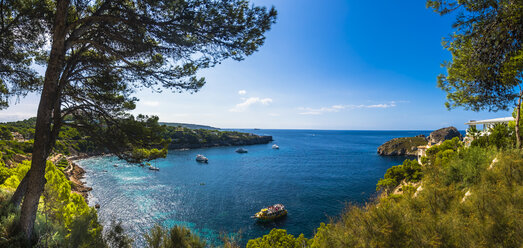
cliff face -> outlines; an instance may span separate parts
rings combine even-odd
[[[412,137],[396,138],[389,141],[378,147],[377,154],[385,156],[416,156],[417,146],[427,145],[427,141],[425,137],[421,136],[416,137]]]
[[[447,128],[442,128],[432,132],[429,136],[428,139],[429,142],[437,144],[446,140],[449,140],[455,137],[459,137],[461,141],[462,137],[463,138],[460,132],[454,127],[445,127]]]
[[[266,144],[273,141],[272,136],[268,136],[248,135],[250,136],[233,137],[223,138],[219,140],[209,141],[204,140],[200,140],[197,142],[180,142],[174,141],[169,144],[168,149],[182,149],[189,148],[187,149],[198,148],[210,147],[227,146],[242,146],[247,145]]]

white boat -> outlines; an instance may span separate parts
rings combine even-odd
[[[159,171],[159,168],[157,167],[151,166],[150,165],[149,170],[158,171]]]
[[[272,147],[272,149],[279,149],[279,146],[277,144],[273,144]]]
[[[207,163],[208,162],[208,158],[207,158],[204,156],[200,154],[199,153],[196,157],[196,161],[199,162]]]
[[[238,153],[246,153],[249,151],[243,148],[240,148],[235,151]]]

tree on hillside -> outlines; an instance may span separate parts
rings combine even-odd
[[[438,76],[438,87],[447,92],[447,108],[463,107],[468,110],[478,111],[483,110],[493,111],[508,110],[515,106],[517,110],[516,127],[517,146],[521,148],[521,136],[519,130],[519,119],[523,93],[523,48],[522,44],[523,36],[523,0],[501,0],[489,1],[485,0],[471,1],[465,1],[427,0],[427,6],[442,15],[453,13],[457,14],[457,19],[453,26],[456,30],[449,38],[444,41],[444,46],[452,53],[452,61],[442,64],[447,70],[447,74]]]
[[[39,199],[45,184],[45,163],[62,125],[74,125],[89,131],[114,148],[126,142],[113,143],[121,139],[133,143],[123,147],[125,151],[149,143],[139,141],[133,134],[136,120],[147,126],[148,119],[137,120],[126,113],[135,107],[136,98],[131,95],[137,90],[147,88],[160,93],[163,88],[177,92],[186,91],[195,92],[204,85],[206,79],[195,77],[198,70],[211,67],[228,58],[240,60],[256,51],[265,41],[264,35],[275,21],[276,10],[251,5],[245,0],[207,0],[155,1],[67,0],[45,1],[35,0],[2,0],[0,4],[0,81],[1,106],[7,106],[7,97],[14,95],[22,95],[31,91],[41,92],[36,121],[35,136],[31,168],[13,196],[15,204],[23,198],[21,210],[20,225],[27,239],[31,237]],[[45,75],[41,77],[31,69],[30,64],[34,61],[46,67]],[[64,122],[66,116],[74,116],[74,122]]]

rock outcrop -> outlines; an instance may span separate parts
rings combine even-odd
[[[428,140],[430,143],[435,144],[442,142],[446,140],[449,140],[455,137],[459,137],[461,141],[462,137],[463,138],[460,132],[454,127],[445,127],[447,128],[442,128],[435,131],[434,131],[429,135]]]
[[[65,169],[64,173],[71,183],[71,188],[72,192],[77,193],[83,196],[86,202],[88,203],[88,192],[92,190],[92,188],[85,185],[86,184],[80,180],[84,177],[85,171],[85,170],[76,164],[72,159],[68,159],[69,164]]]
[[[390,140],[378,147],[377,151],[379,155],[388,156],[416,156],[417,146],[427,145],[427,141],[424,137],[420,137],[416,136],[417,137],[411,137],[397,138]]]

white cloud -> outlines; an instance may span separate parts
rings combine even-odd
[[[308,108],[302,107],[298,108],[301,112],[298,114],[305,115],[319,115],[324,113],[335,112],[339,112],[340,110],[349,109],[376,109],[383,108],[381,109],[396,107],[396,102],[394,101],[390,101],[392,102],[382,104],[364,105],[363,104],[357,105],[334,105],[330,107],[314,108]]]
[[[239,90],[238,93],[240,95],[245,95],[247,93],[246,90]]]
[[[147,106],[154,107],[159,106],[160,102],[156,101],[143,101],[142,103]]]
[[[262,98],[264,99],[257,97],[251,97],[249,98],[242,98],[244,101],[242,103],[236,104],[234,108],[229,109],[229,111],[234,112],[243,112],[247,110],[250,106],[256,104],[267,105],[273,101],[271,98]]]

